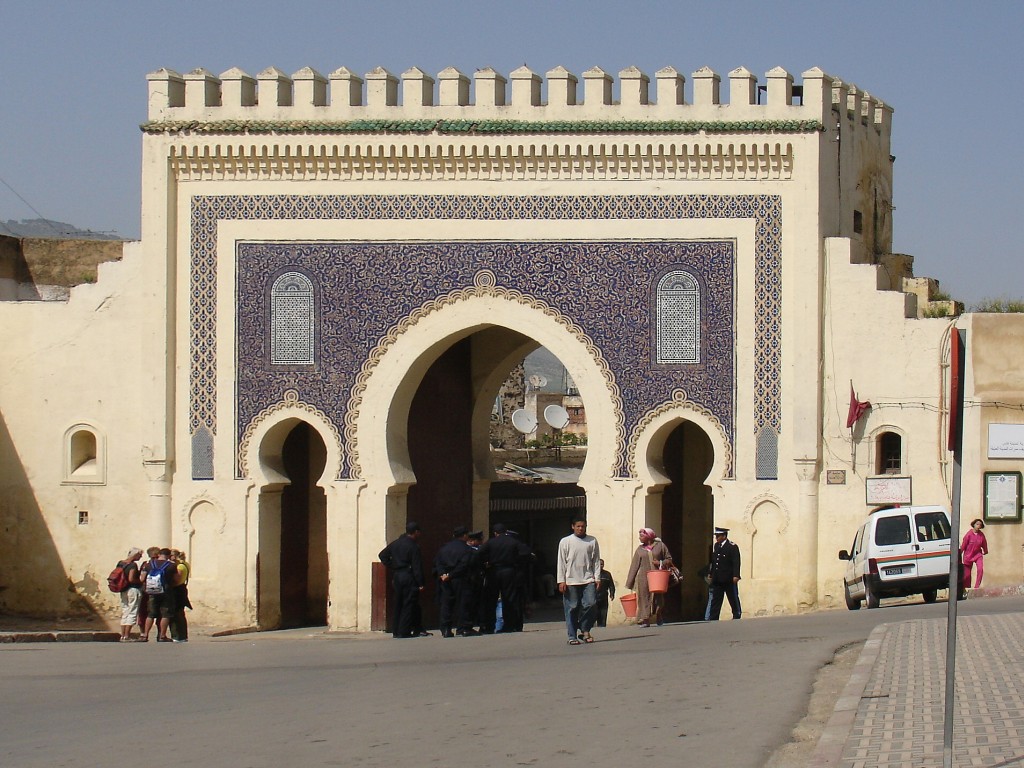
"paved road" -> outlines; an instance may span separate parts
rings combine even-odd
[[[726,622],[673,625],[649,630],[626,627],[599,630],[595,645],[567,647],[560,624],[529,625],[523,634],[446,640],[436,637],[397,641],[381,635],[324,635],[308,630],[196,640],[188,644],[61,643],[0,646],[0,766],[108,766],[114,762],[145,762],[148,754],[161,763],[236,768],[291,766],[585,766],[622,768],[650,761],[734,768],[757,768],[784,741],[804,711],[815,673],[842,646],[863,642],[877,623],[945,616],[946,604],[942,603]],[[962,614],[1024,611],[1024,598],[1003,598],[963,603]]]

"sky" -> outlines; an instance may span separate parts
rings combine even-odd
[[[940,279],[943,290],[970,305],[985,299],[1024,297],[1019,231],[1024,183],[1024,87],[1023,2],[1006,0],[954,3],[941,0],[859,0],[855,2],[727,2],[572,0],[370,2],[308,0],[296,3],[218,0],[157,2],[0,0],[0,116],[0,221],[45,217],[96,231],[113,231],[132,239],[140,236],[140,125],[147,118],[147,73],[164,67],[184,73],[201,66],[217,74],[236,66],[254,75],[271,65],[291,73],[308,66],[326,75],[342,65],[360,74],[381,65],[396,75],[415,65],[432,75],[451,65],[466,73],[489,66],[506,75],[524,63],[540,75],[560,64],[578,75],[596,65],[614,74],[633,64],[651,76],[669,65],[688,75],[706,65],[723,77],[723,101],[728,72],[743,65],[759,76],[779,65],[796,76],[815,66],[882,99],[893,107],[894,251],[915,256],[915,275]]]

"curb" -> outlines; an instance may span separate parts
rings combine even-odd
[[[117,642],[121,636],[118,632],[104,631],[87,631],[0,632],[0,644],[27,643],[69,642]]]
[[[858,709],[875,664],[879,655],[882,643],[890,625],[882,624],[874,629],[865,644],[848,681],[835,705],[833,712],[817,744],[807,768],[823,768],[840,765],[845,746],[855,721]]]

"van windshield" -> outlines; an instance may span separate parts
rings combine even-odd
[[[915,514],[915,524],[917,528],[919,541],[937,541],[950,539],[951,529],[945,513],[940,511]]]
[[[911,542],[911,533],[909,517],[905,515],[885,517],[879,519],[876,524],[875,539],[877,545],[884,546],[907,544]]]

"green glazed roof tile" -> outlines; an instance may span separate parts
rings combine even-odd
[[[822,122],[813,120],[717,121],[637,120],[525,121],[496,119],[492,120],[410,120],[361,119],[342,121],[320,120],[296,120],[150,121],[139,126],[146,134],[356,134],[462,134],[495,135],[579,133],[651,133],[706,134],[755,132],[770,133],[815,133],[823,130]]]

